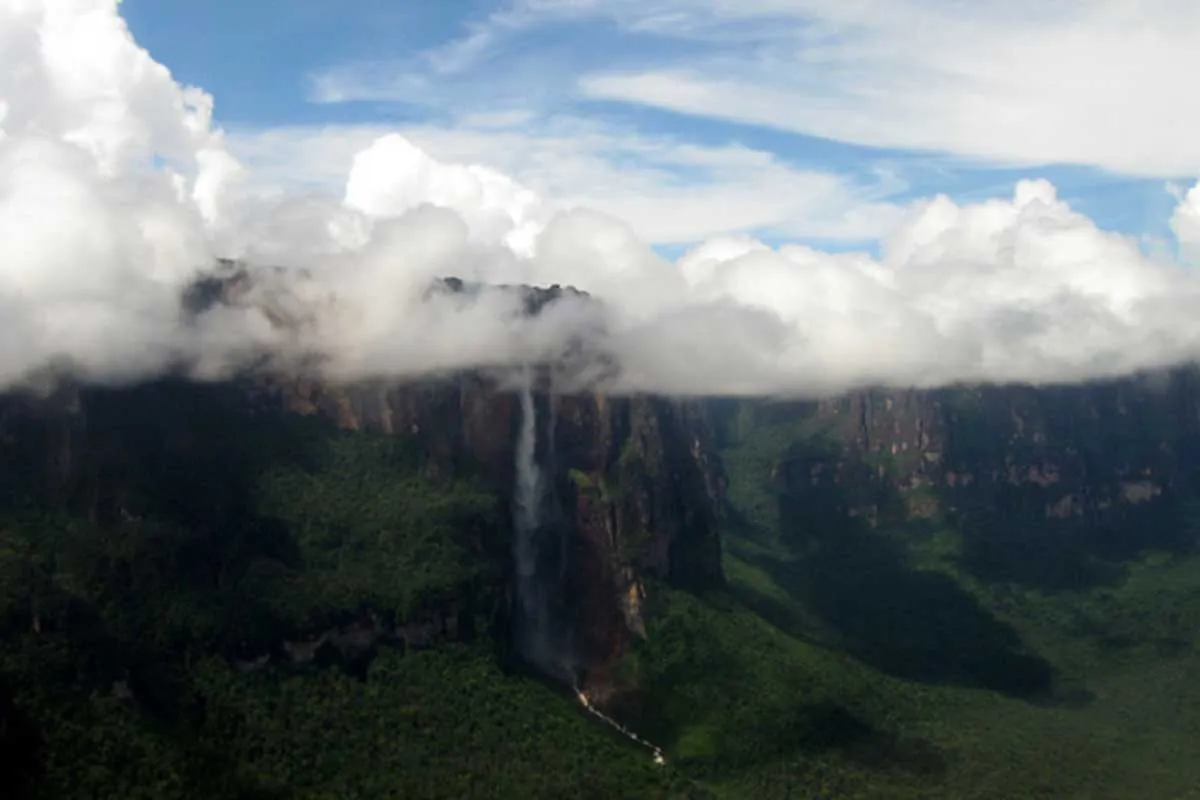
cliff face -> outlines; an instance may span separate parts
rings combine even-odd
[[[645,629],[642,607],[648,578],[699,589],[721,583],[719,523],[723,484],[702,405],[653,397],[611,398],[600,395],[558,395],[535,391],[536,460],[544,484],[538,563],[540,586],[559,630],[562,666],[576,670],[582,686],[602,693],[609,685],[611,667]],[[511,519],[517,464],[516,443],[523,416],[518,392],[478,375],[402,386],[327,387],[307,381],[270,385],[265,394],[291,413],[325,415],[343,428],[413,436],[425,456],[426,467],[439,475],[480,474],[501,498],[505,519]]]
[[[123,390],[65,390],[47,399],[7,398],[0,407],[0,480],[9,510],[30,503],[69,511],[102,528],[120,527],[145,515],[143,496],[195,533],[244,525],[253,537],[276,522],[262,519],[253,499],[257,479],[281,464],[304,460],[290,420],[401,439],[416,449],[420,472],[438,483],[470,478],[483,487],[495,505],[491,528],[479,533],[478,549],[490,557],[498,583],[491,595],[511,598],[490,611],[462,594],[427,604],[422,617],[391,633],[407,640],[457,634],[471,615],[491,614],[505,630],[521,623],[512,612],[516,577],[512,562],[516,444],[522,413],[518,392],[480,374],[433,381],[336,387],[305,380],[261,379],[233,384],[197,385],[171,381]],[[537,571],[561,637],[562,660],[585,685],[601,690],[608,684],[610,667],[644,629],[642,602],[649,578],[695,587],[722,581],[717,523],[721,485],[700,406],[650,397],[612,399],[596,395],[558,396],[536,391],[537,461],[545,485]],[[328,631],[293,629],[289,652],[321,640],[342,641]],[[259,657],[252,649],[238,654],[247,660]]]
[[[1143,547],[1183,547],[1195,537],[1176,520],[1178,507],[1200,488],[1200,378],[1195,370],[1179,370],[1168,375],[1070,387],[989,387],[918,391],[863,392],[823,402],[725,405],[717,410],[725,429],[762,427],[776,429],[783,448],[766,479],[785,492],[793,509],[807,507],[806,514],[865,517],[870,524],[943,517],[954,520],[964,532],[965,560],[979,571],[1000,579],[1067,582],[1088,580],[1089,561],[1117,560]]]

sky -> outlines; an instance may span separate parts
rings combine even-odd
[[[316,370],[329,379],[390,378],[551,358],[571,337],[585,335],[622,365],[606,390],[710,394],[825,394],[865,385],[930,386],[979,381],[1039,383],[1090,380],[1193,361],[1200,357],[1200,277],[1192,270],[1200,251],[1200,99],[1186,85],[1200,70],[1200,6],[1181,0],[521,0],[400,4],[345,0],[173,3],[144,0],[0,0],[0,373],[0,387],[22,385],[51,364],[96,381],[132,381],[170,369],[214,379],[265,353],[279,368]],[[569,283],[592,294],[529,320],[515,313],[512,297],[428,298],[429,280],[450,273],[486,283]],[[256,271],[248,295],[197,317],[180,316],[179,293],[218,257],[242,258]]]
[[[121,10],[137,40],[184,82],[201,86],[218,98],[215,117],[231,133],[234,151],[292,181],[340,182],[355,150],[385,129],[404,132],[437,159],[478,162],[502,170],[540,193],[632,218],[651,243],[671,248],[727,231],[728,224],[773,240],[801,240],[839,249],[868,248],[896,221],[893,206],[938,193],[967,202],[1006,192],[1021,178],[1049,178],[1067,201],[1105,227],[1160,242],[1170,237],[1171,183],[1186,184],[1200,171],[1200,152],[1176,78],[1200,65],[1193,45],[1199,15],[1181,2],[1107,3],[1084,0],[1033,3],[806,0],[517,0],[437,3],[335,2],[328,0],[182,3],[124,0]],[[689,208],[689,222],[674,219],[667,207],[681,188],[708,199],[704,210]],[[731,193],[742,211],[730,214]]]

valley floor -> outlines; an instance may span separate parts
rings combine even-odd
[[[732,506],[724,538],[725,589],[699,594],[651,584],[645,605],[649,634],[618,666],[617,679],[630,688],[606,714],[665,752],[666,764],[583,709],[571,692],[504,670],[498,572],[511,547],[496,537],[495,503],[470,482],[435,481],[404,442],[289,424],[276,430],[256,423],[219,442],[247,472],[240,477],[201,463],[189,474],[172,458],[129,460],[144,512],[104,527],[54,506],[29,509],[16,501],[0,518],[0,797],[109,800],[375,800],[379,798],[493,798],[905,800],[1187,800],[1200,797],[1200,553],[1147,548],[1121,560],[1101,580],[1058,587],[982,577],[964,566],[962,533],[937,517],[894,527],[788,520],[765,478],[778,454],[767,447],[738,445],[725,452]],[[290,663],[279,642],[376,613],[400,626],[453,600],[473,634],[416,647],[378,646],[361,659]],[[259,464],[258,451],[293,454]]]
[[[779,513],[780,501],[764,480],[779,446],[761,436],[726,450],[733,513],[724,543],[731,598],[703,605],[678,597],[653,636],[669,641],[689,613],[707,619],[689,624],[720,633],[723,657],[708,660],[738,678],[727,685],[740,698],[712,699],[720,713],[677,723],[673,749],[687,765],[690,748],[703,783],[721,798],[878,798],[1156,800],[1200,798],[1200,609],[1200,553],[1146,550],[1120,563],[1110,579],[1064,588],[982,578],[964,566],[961,533],[937,517],[902,526],[838,524],[823,532],[818,521],[790,529]],[[722,761],[720,746],[757,737],[759,752]],[[749,717],[738,714],[745,703],[754,709]],[[771,753],[772,742],[791,741]],[[671,700],[659,705],[670,717]]]
[[[1196,742],[1200,741],[1200,655],[1194,647],[1169,652],[1130,644],[1124,652],[1104,654],[1060,630],[1026,619],[1024,627],[1029,640],[1040,640],[1072,672],[1061,674],[1077,688],[1061,697],[1016,698],[988,688],[924,683],[893,678],[862,664],[850,670],[861,684],[841,698],[876,694],[868,712],[899,740],[883,748],[862,747],[853,741],[818,754],[809,749],[771,763],[760,764],[713,786],[722,797],[977,798],[1183,799],[1200,797],[1200,762],[1195,757]],[[835,675],[823,648],[772,628],[764,636],[780,639],[790,657],[774,668],[806,673],[811,688],[832,682],[848,683],[844,668]],[[1192,559],[1173,568],[1193,576],[1192,597],[1200,596],[1200,560]],[[961,644],[948,634],[944,645],[949,649]],[[1091,650],[1092,661],[1084,661],[1083,652]],[[1065,608],[1081,601],[1061,600]]]

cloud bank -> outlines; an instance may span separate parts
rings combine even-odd
[[[554,211],[524,186],[487,167],[438,163],[401,135],[385,134],[354,156],[343,194],[259,192],[212,121],[213,99],[198,89],[182,87],[132,39],[113,0],[0,0],[0,352],[0,387],[16,387],[50,365],[95,381],[129,381],[175,368],[213,379],[266,354],[284,369],[303,363],[332,379],[401,378],[439,371],[553,358],[573,336],[587,335],[621,365],[607,392],[652,391],[691,394],[826,394],[864,385],[927,387],[957,382],[1063,382],[1105,377],[1192,361],[1200,354],[1200,280],[1183,265],[1146,256],[1130,238],[1104,231],[1063,203],[1047,181],[1022,181],[1009,197],[961,206],[942,196],[912,204],[882,243],[879,258],[727,237],[706,241],[673,262],[658,256],[626,222],[584,207]],[[180,309],[180,293],[220,256],[255,264],[247,289],[229,304],[190,317]],[[428,294],[429,282],[447,274],[485,283],[564,284],[592,293],[596,303],[569,298],[534,317],[521,313],[521,298],[510,292]],[[1172,223],[1182,252],[1200,240],[1197,189],[1182,195]]]
[[[671,136],[648,134],[632,127],[569,115],[513,121],[514,115],[484,116],[464,112],[450,125],[406,125],[397,130],[370,124],[274,127],[261,130],[232,130],[226,138],[231,152],[251,166],[251,180],[281,191],[343,188],[356,156],[388,133],[400,133],[410,144],[448,164],[482,162],[517,180],[541,198],[539,214],[551,214],[554,209],[585,206],[629,222],[639,236],[654,245],[683,246],[714,236],[752,229],[777,238],[807,238],[843,244],[871,242],[895,226],[904,210],[886,199],[907,187],[888,171],[866,168],[853,175],[831,169],[801,168],[770,152],[737,144],[699,145]]]

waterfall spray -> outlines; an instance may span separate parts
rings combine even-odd
[[[536,412],[533,395],[533,372],[528,366],[524,368],[520,396],[522,420],[516,451],[516,491],[515,502],[516,524],[518,531],[536,531],[540,521],[541,475],[537,460],[537,427]],[[519,558],[518,567],[523,566]]]
[[[543,496],[543,480],[537,457],[537,418],[533,392],[534,372],[527,365],[523,371],[520,391],[521,421],[516,450],[515,470],[516,474],[514,502],[514,558],[516,570],[516,594],[518,606],[517,643],[518,651],[535,665],[552,674],[560,673],[561,667],[552,640],[550,608],[539,570]]]
[[[549,591],[561,590],[565,583],[566,558],[562,549],[566,542],[559,536],[558,567],[553,577],[541,573],[542,534],[546,526],[543,516],[546,501],[542,471],[538,461],[538,435],[537,412],[534,394],[534,371],[526,364],[521,375],[520,395],[521,420],[516,447],[514,506],[516,593],[518,607],[517,646],[522,656],[547,673],[570,680],[578,700],[586,711],[615,729],[630,740],[650,750],[656,763],[665,764],[665,755],[661,749],[641,738],[594,706],[585,692],[580,689],[569,663],[567,648],[557,646]],[[550,438],[546,447],[553,471],[553,450],[557,413],[555,404],[550,402]]]

